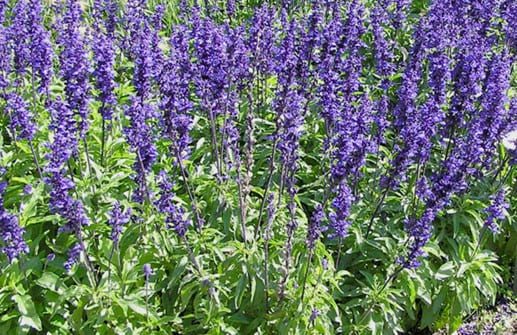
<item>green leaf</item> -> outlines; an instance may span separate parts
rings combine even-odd
[[[450,262],[446,262],[448,263],[444,263],[438,270],[435,275],[435,279],[440,280],[442,280],[451,277],[455,272],[455,267],[454,263]]]
[[[42,330],[41,320],[37,314],[35,307],[30,296],[28,295],[23,295],[15,294],[12,299],[16,302],[19,311],[22,315],[19,322],[21,326],[28,326],[37,330],[40,331]]]
[[[61,286],[63,285],[61,279],[55,274],[51,272],[44,272],[41,277],[36,281],[37,285],[38,285],[49,290],[56,292],[62,292]]]

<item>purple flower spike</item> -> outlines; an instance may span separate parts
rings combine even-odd
[[[16,216],[9,213],[4,207],[3,197],[7,184],[4,182],[0,182],[0,237],[3,243],[0,246],[0,252],[5,253],[10,263],[21,255],[29,252],[28,246],[23,238],[25,232],[24,228],[20,227]]]

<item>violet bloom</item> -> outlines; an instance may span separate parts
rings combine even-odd
[[[159,178],[160,197],[155,203],[155,204],[160,212],[166,215],[166,222],[169,227],[172,227],[180,238],[184,238],[188,229],[191,224],[190,220],[186,218],[186,214],[184,208],[178,204],[175,203],[174,199],[175,195],[173,191],[173,184],[169,181],[165,171],[160,171]]]
[[[342,95],[338,94],[342,82],[341,75],[338,64],[343,61],[343,55],[345,51],[342,19],[338,10],[332,17],[323,31],[323,39],[319,64],[318,65],[318,77],[323,83],[317,87],[320,107],[320,113],[325,122],[327,137],[331,136],[333,127],[338,117],[338,113],[341,107]]]
[[[5,100],[5,94],[6,90],[9,85],[8,75],[9,75],[11,68],[11,59],[9,42],[8,29],[0,23],[0,96]]]
[[[58,97],[55,101],[51,102],[50,107],[51,121],[49,128],[55,135],[52,142],[48,146],[51,152],[46,156],[49,161],[47,168],[47,171],[53,173],[59,172],[63,169],[70,158],[77,153],[77,149],[78,141],[76,135],[77,126],[74,117],[73,111],[68,108],[67,104]]]
[[[222,129],[223,135],[222,147],[225,152],[229,154],[227,161],[229,171],[235,164],[239,169],[240,163],[240,156],[239,143],[240,135],[237,126],[239,107],[239,99],[240,95],[249,84],[251,80],[250,61],[247,48],[243,36],[245,35],[243,27],[231,28],[227,27],[227,56],[228,66],[227,77],[229,88],[227,92],[227,100],[225,114],[226,118]]]
[[[31,66],[34,77],[39,78],[39,91],[48,93],[50,83],[52,74],[52,64],[53,52],[50,41],[50,33],[45,28],[43,24],[41,0],[29,0],[28,5],[28,26],[27,28],[30,33],[30,43],[29,47],[30,53],[30,57],[29,62]]]
[[[420,257],[425,257],[426,255],[423,249],[432,236],[432,224],[438,212],[438,208],[429,206],[421,217],[417,219],[413,218],[406,219],[405,223],[405,228],[410,238],[410,243],[408,249],[407,257],[399,259],[399,262],[406,268],[416,268],[420,266]]]
[[[388,78],[395,70],[393,50],[393,42],[389,42],[383,27],[389,23],[389,18],[388,7],[392,0],[384,0],[378,2],[372,11],[371,18],[372,31],[374,39],[373,43],[376,73],[381,77],[380,87],[382,91],[382,95],[376,104],[376,109],[375,122],[377,126],[377,144],[382,143],[384,134],[389,125],[387,117],[389,105],[388,89],[392,86]]]
[[[39,78],[39,92],[47,92],[52,73],[52,57],[53,53],[50,42],[50,33],[43,27],[42,8],[40,0],[23,0],[17,2],[13,10],[13,17],[11,25],[9,28],[9,34],[13,51],[14,70],[19,75],[24,75],[29,66],[31,68],[33,85],[36,85],[35,80]]]
[[[113,241],[114,245],[118,245],[119,239],[122,232],[123,226],[129,222],[131,217],[131,209],[123,211],[118,200],[114,204],[112,209],[109,214],[110,216],[108,223],[112,227],[111,234],[111,240]]]
[[[31,195],[33,191],[33,187],[29,184],[26,184],[23,189],[23,193],[26,195]]]
[[[455,45],[449,36],[453,36],[455,8],[450,1],[434,2],[428,13],[419,23],[414,35],[415,40],[407,67],[404,73],[402,85],[398,92],[399,100],[394,111],[394,124],[400,140],[395,146],[395,157],[391,165],[389,176],[384,176],[381,181],[381,186],[388,189],[395,188],[401,181],[405,180],[407,170],[412,163],[424,164],[429,158],[432,147],[432,138],[438,132],[438,127],[444,119],[442,108],[446,98],[446,84],[450,76],[450,61],[447,55],[447,50]],[[427,57],[429,61],[429,84],[431,91],[429,98],[423,105],[419,106],[417,102],[417,97],[423,73],[422,63]]]
[[[97,25],[101,25],[102,20],[102,25],[105,29],[105,33],[111,38],[115,38],[115,31],[117,24],[119,20],[117,16],[119,9],[119,3],[115,0],[94,0],[94,16],[97,21]]]
[[[114,10],[108,7],[110,4],[106,1],[96,0],[96,7],[94,12],[95,18],[94,27],[96,31],[94,35],[93,42],[94,69],[93,74],[96,80],[95,85],[99,92],[99,98],[101,105],[99,111],[105,120],[111,120],[113,112],[113,107],[116,103],[116,98],[114,94],[115,85],[115,72],[114,68],[115,62],[115,49],[113,31],[114,27],[108,26],[114,23],[109,21],[113,13],[108,12],[108,17],[105,22],[102,17],[104,12]],[[102,2],[103,6],[97,2]]]
[[[322,225],[322,220],[323,222],[325,216],[321,205],[317,204],[315,208],[311,218],[309,222],[306,242],[309,250],[313,250],[317,241],[319,240],[324,229]]]
[[[348,219],[353,201],[355,200],[350,189],[345,181],[343,181],[337,186],[334,198],[332,202],[332,206],[333,212],[329,216],[330,221],[329,225],[331,238],[343,238],[347,236],[349,227],[351,223]]]
[[[8,0],[0,0],[0,24],[3,24],[5,20],[5,11],[8,5]]]
[[[425,198],[425,210],[423,215],[418,218],[412,218],[406,222],[406,228],[410,237],[409,254],[400,262],[406,267],[414,268],[420,265],[419,257],[424,255],[423,248],[430,238],[432,230],[432,223],[439,212],[447,205],[454,194],[463,192],[468,187],[467,178],[476,175],[479,171],[474,167],[478,164],[484,164],[491,159],[490,149],[483,150],[485,145],[490,145],[490,141],[497,137],[500,130],[504,128],[495,117],[505,120],[505,115],[501,116],[502,111],[497,101],[493,101],[490,97],[481,96],[481,112],[476,111],[474,103],[468,105],[474,110],[465,121],[466,135],[455,137],[455,145],[448,157],[443,163],[443,168],[430,178],[432,185]],[[497,97],[503,95],[507,88],[507,62],[504,54],[494,56],[488,77],[498,81],[494,84],[486,84],[492,89],[485,94]],[[493,200],[493,205],[486,210],[489,214],[486,225],[491,229],[496,230],[495,219],[500,217],[504,203],[504,194],[498,194]],[[479,143],[481,139],[486,139],[487,143]],[[466,92],[471,92],[472,87],[467,87]],[[471,82],[474,88],[478,83]],[[468,95],[465,99],[472,99]],[[474,71],[475,67],[469,70]]]
[[[21,139],[32,140],[37,130],[32,117],[27,105],[21,96],[15,93],[8,93],[7,98],[6,112],[11,118],[11,126],[16,133],[13,135],[17,138]]]
[[[333,129],[334,133],[330,141],[332,149],[330,154],[331,160],[331,166],[330,170],[333,183],[338,183],[342,180],[351,177],[358,177],[360,168],[364,165],[367,153],[373,150],[372,142],[369,135],[372,119],[372,115],[371,104],[367,96],[363,95],[361,100],[359,101],[360,105],[356,107],[348,105],[343,106],[342,113],[336,121]]]
[[[67,272],[70,272],[74,264],[75,265],[80,259],[81,253],[83,250],[82,244],[78,242],[71,248],[70,249],[68,253],[68,259],[64,262],[64,267]]]
[[[165,60],[160,81],[160,88],[162,99],[160,104],[160,108],[162,112],[161,122],[164,135],[171,141],[171,147],[175,157],[175,163],[179,164],[178,159],[182,160],[188,158],[190,154],[189,146],[191,142],[190,132],[192,128],[193,119],[192,114],[192,103],[190,99],[191,65],[190,56],[188,50],[188,32],[184,26],[177,26],[175,29],[171,38],[171,52],[169,57]]]
[[[73,199],[70,193],[75,187],[74,183],[69,178],[65,177],[63,172],[52,173],[50,177],[45,178],[45,182],[51,187],[50,197],[51,199],[49,205],[51,213],[60,215],[65,220],[65,224],[59,228],[59,232],[69,232],[78,235],[81,233],[82,227],[88,225],[89,223],[84,207],[81,201]]]
[[[55,258],[55,254],[53,253],[49,253],[46,258],[47,262],[52,262]]]
[[[311,314],[309,318],[309,323],[314,323],[317,318],[320,314],[320,311],[318,309],[314,308],[313,308],[311,312]]]
[[[58,214],[65,220],[65,224],[60,228],[60,231],[71,232],[77,235],[80,234],[82,226],[90,224],[83,205],[79,200],[74,200],[70,194],[75,186],[72,180],[66,177],[67,171],[67,162],[77,150],[76,125],[73,113],[59,98],[51,104],[51,122],[49,129],[53,131],[53,141],[47,146],[51,149],[47,156],[49,162],[45,170],[50,175],[44,179],[45,183],[51,187],[49,207],[52,213]]]
[[[411,6],[412,1],[410,0],[394,0],[395,6],[395,10],[392,16],[392,20],[394,28],[398,29],[402,28],[402,26],[406,19],[407,13]]]
[[[199,17],[199,10],[194,10],[193,21],[194,56],[196,60],[193,66],[193,78],[197,95],[200,100],[200,107],[207,115],[210,124],[212,148],[218,171],[218,176],[222,178],[222,169],[219,154],[217,135],[217,124],[216,119],[225,112],[227,105],[227,101],[226,97],[229,84],[227,78],[228,64],[226,52],[227,46],[227,42],[220,28],[212,20]]]
[[[501,14],[502,18],[506,21],[505,30],[506,40],[509,48],[514,50],[514,52],[517,51],[517,3],[513,0],[506,0],[501,6]]]
[[[154,273],[153,272],[151,265],[150,267],[150,264],[146,263],[143,267],[143,271],[145,278],[146,282],[149,281],[150,276]]]
[[[67,0],[63,9],[64,12],[58,23],[58,44],[62,50],[59,55],[60,65],[60,73],[65,85],[65,94],[68,107],[79,115],[77,130],[82,138],[84,137],[88,128],[88,108],[90,88],[89,79],[90,64],[88,59],[86,38],[81,31],[82,18],[81,18],[82,12],[79,3],[74,0]]]
[[[21,76],[25,74],[30,61],[30,35],[28,23],[28,5],[27,0],[22,0],[17,2],[13,8],[11,24],[8,31],[10,43],[13,51],[13,69],[18,76]]]
[[[509,204],[505,200],[505,194],[504,189],[501,188],[495,195],[491,197],[491,202],[490,206],[485,209],[485,211],[488,215],[486,220],[484,224],[493,234],[499,233],[499,228],[496,221],[504,219],[505,215],[504,216],[504,211],[509,208]]]
[[[162,27],[162,22],[165,9],[164,5],[158,4],[155,8],[152,17],[150,17],[150,28],[153,28],[150,32],[151,39],[149,47],[152,54],[153,62],[152,67],[153,78],[155,82],[159,81],[160,76],[163,65],[164,59],[164,55],[162,51],[159,46],[161,40],[160,39],[159,33]]]
[[[483,89],[483,94],[481,98],[481,111],[474,127],[470,128],[472,132],[471,136],[474,141],[472,145],[478,148],[478,155],[483,161],[483,166],[488,166],[491,162],[490,156],[496,147],[496,144],[501,140],[502,134],[507,125],[507,110],[505,106],[508,100],[507,96],[507,92],[510,87],[510,79],[511,59],[507,52],[503,50],[503,53],[494,55],[488,66],[488,72]]]
[[[136,154],[136,160],[134,164],[134,169],[137,174],[135,178],[137,185],[137,189],[134,195],[135,201],[141,203],[144,199],[149,197],[146,181],[146,176],[150,171],[157,156],[157,151],[154,143],[152,129],[148,120],[155,116],[155,111],[153,107],[146,103],[141,103],[139,97],[133,97],[130,106],[125,109],[126,116],[130,119],[130,123],[128,127],[124,128],[124,132],[131,148]]]
[[[278,148],[280,155],[280,160],[284,168],[284,174],[282,181],[286,187],[289,195],[293,198],[296,192],[295,187],[295,174],[297,170],[297,166],[299,142],[302,132],[302,127],[304,119],[303,114],[304,97],[300,93],[299,88],[299,84],[296,80],[297,76],[299,49],[296,45],[296,39],[299,26],[295,21],[291,21],[279,51],[276,57],[277,62],[278,84],[277,94],[273,103],[273,108],[277,114],[275,139],[278,143]]]
[[[260,74],[268,74],[272,73],[274,66],[275,40],[275,31],[274,27],[275,19],[275,10],[265,3],[261,7],[257,8],[251,20],[252,24],[250,26],[249,31],[248,48],[251,52],[251,64]]]
[[[416,105],[419,84],[422,76],[422,63],[424,59],[424,51],[423,47],[424,35],[425,30],[423,21],[422,20],[416,30],[414,39],[415,43],[412,48],[407,66],[402,77],[402,84],[397,93],[399,100],[394,109],[393,114],[394,119],[393,124],[401,143],[395,146],[395,158],[391,163],[391,168],[387,176],[381,177],[381,187],[386,189],[392,189],[399,185],[400,179],[404,179],[405,173],[416,155],[418,149],[417,140],[425,140],[425,135],[419,131],[419,117],[418,108]]]
[[[9,213],[4,207],[4,193],[7,186],[6,182],[0,182],[0,237],[3,243],[0,246],[0,252],[5,254],[10,262],[17,258],[22,254],[29,252],[29,249],[23,237],[25,229],[19,226],[18,220],[16,216]]]
[[[136,96],[140,99],[140,103],[146,102],[151,96],[152,83],[157,79],[157,68],[161,62],[159,58],[157,60],[156,47],[152,44],[158,42],[152,37],[155,32],[152,28],[149,18],[142,13],[133,20],[134,27],[131,28],[131,57],[134,61],[133,85],[135,86],[136,92]]]
[[[332,180],[334,184],[340,183],[342,179],[357,175],[365,160],[365,155],[373,149],[370,137],[370,131],[372,120],[371,104],[366,94],[358,94],[361,88],[359,77],[362,70],[362,58],[360,50],[363,45],[361,37],[364,32],[361,19],[364,8],[356,0],[350,4],[347,21],[343,27],[343,33],[347,36],[345,53],[349,54],[344,61],[337,60],[338,72],[347,72],[347,77],[340,81],[339,88],[335,95],[342,91],[343,96],[338,105],[338,110],[334,115],[332,134],[330,139],[331,149],[331,170]],[[344,57],[338,54],[337,58]]]

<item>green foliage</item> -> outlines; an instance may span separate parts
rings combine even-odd
[[[305,244],[308,220],[316,203],[321,203],[328,187],[324,170],[327,163],[319,154],[325,138],[322,122],[308,116],[301,144],[296,215],[299,225],[294,237],[291,270],[288,274],[285,296],[279,295],[279,284],[284,273],[283,254],[286,241],[287,199],[275,197],[279,205],[270,240],[267,292],[263,239],[242,240],[238,213],[239,201],[237,185],[231,180],[221,184],[215,179],[206,116],[195,115],[193,154],[185,164],[191,185],[207,224],[201,231],[190,229],[187,235],[189,246],[166,226],[163,217],[150,202],[140,206],[128,201],[135,186],[132,178],[135,155],[131,152],[122,132],[125,121],[120,106],[105,143],[105,163],[101,165],[101,119],[98,102],[91,102],[91,126],[87,136],[88,154],[82,149],[72,164],[77,190],[76,195],[84,204],[92,224],[84,228],[88,259],[83,258],[68,274],[62,267],[74,237],[57,233],[64,220],[48,212],[49,190],[35,170],[30,146],[23,141],[13,142],[8,133],[7,118],[0,114],[0,166],[6,167],[9,186],[4,196],[6,208],[18,217],[21,226],[25,228],[30,252],[11,264],[2,254],[0,261],[0,334],[332,334],[399,334],[412,330],[446,330],[452,334],[473,311],[495,302],[512,276],[517,243],[515,171],[510,172],[504,186],[509,189],[511,207],[497,237],[484,230],[484,210],[495,185],[480,182],[473,184],[471,192],[456,198],[435,224],[433,238],[425,248],[428,255],[420,268],[413,270],[402,269],[396,262],[408,245],[402,222],[413,209],[411,205],[415,180],[410,178],[398,191],[389,194],[378,218],[373,221],[372,234],[366,238],[365,231],[380,193],[377,180],[390,161],[390,148],[381,147],[379,158],[370,156],[362,172],[366,176],[357,187],[362,196],[352,209],[350,235],[342,241],[327,239],[319,240],[312,255]],[[274,129],[273,113],[266,108],[256,118],[257,142],[248,217],[248,236],[255,233],[271,149],[264,140]],[[110,240],[109,212],[117,199],[138,218],[125,226],[118,247]],[[44,145],[54,136],[48,132],[49,116],[44,104],[38,100],[36,116],[40,131],[34,139],[41,162],[48,150]],[[155,176],[161,169],[176,170],[167,142],[157,142],[160,156],[149,178],[151,190],[156,190]],[[134,91],[128,71],[118,71],[116,94],[119,106],[126,105]],[[178,20],[176,1],[166,2],[165,27]],[[184,186],[178,182],[176,200],[187,208],[190,201]],[[427,6],[427,1],[416,1],[412,8],[415,16]],[[142,269],[144,264],[150,264],[154,272],[147,283]],[[118,70],[131,68],[132,64],[121,56]],[[62,95],[62,85],[54,84],[51,96]],[[275,78],[266,83],[265,93],[276,85]],[[244,120],[249,106],[243,105],[239,117]],[[31,195],[22,192],[25,185],[33,185]],[[408,52],[402,48],[397,56],[404,58]],[[310,318],[314,309],[320,312],[316,318]],[[152,9],[158,1],[149,1]],[[407,32],[400,40],[409,39]],[[29,84],[23,89],[29,94]],[[91,165],[87,169],[87,154]],[[251,15],[244,10],[242,17]]]

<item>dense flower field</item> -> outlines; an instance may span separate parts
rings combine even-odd
[[[394,334],[439,331],[468,333],[462,321],[477,310],[517,291],[517,226],[515,222],[517,143],[517,2],[513,0],[349,0],[345,1],[173,0],[0,0],[0,334]],[[481,331],[469,323],[468,334]]]

